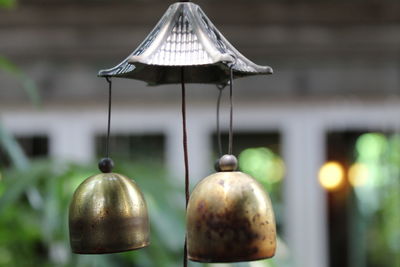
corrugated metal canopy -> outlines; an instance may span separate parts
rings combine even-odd
[[[272,74],[272,68],[265,66],[260,66],[252,62],[234,48],[212,23],[198,5],[188,2],[182,2],[171,5],[160,21],[138,48],[122,62],[111,69],[99,71],[99,77],[115,77],[136,79],[144,81],[151,85],[181,83],[181,67],[185,67],[185,82],[192,83],[226,84],[229,79],[230,68],[232,65],[234,78],[260,74]]]

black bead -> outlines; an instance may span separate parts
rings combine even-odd
[[[114,167],[114,163],[112,159],[110,158],[104,158],[100,160],[98,166],[101,172],[106,173],[111,173]]]
[[[225,172],[229,172],[236,171],[238,164],[237,158],[233,155],[228,154],[223,156],[219,159],[219,167],[220,171]]]

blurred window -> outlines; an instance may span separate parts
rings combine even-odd
[[[110,153],[113,159],[117,159],[133,161],[139,162],[147,162],[158,163],[163,164],[165,159],[165,135],[161,134],[145,134],[141,135],[135,134],[122,134],[112,135],[110,138]],[[101,135],[96,137],[96,155],[100,157],[104,156],[106,137],[105,135]]]
[[[38,158],[45,157],[49,155],[49,140],[48,136],[44,135],[33,135],[31,136],[16,136],[16,139],[27,156],[32,159]],[[0,166],[6,167],[10,165],[10,160],[5,151],[0,147]]]
[[[330,132],[327,139],[327,155],[328,161],[333,161],[341,165],[344,171],[344,181],[338,187],[327,190],[328,207],[330,258],[330,267],[389,267],[400,266],[400,134],[369,132]]]

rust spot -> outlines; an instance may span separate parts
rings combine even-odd
[[[205,206],[205,202],[204,201],[200,201],[200,202],[197,207],[197,210],[200,212],[204,210]]]
[[[201,229],[201,223],[202,222],[198,221],[196,223],[196,229],[199,230]]]
[[[253,222],[254,224],[259,217],[260,219],[260,214],[256,214],[256,216],[255,214],[253,218]]]
[[[266,237],[265,234],[262,238],[263,242],[266,238]]]

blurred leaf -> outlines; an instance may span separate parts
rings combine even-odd
[[[30,168],[18,169],[6,172],[3,178],[3,181],[5,188],[4,192],[0,200],[0,215],[3,210],[16,202],[29,188],[33,186],[44,176],[46,176],[42,174],[48,173],[48,167],[42,164],[38,164]]]
[[[40,98],[39,91],[34,81],[25,74],[24,73],[20,68],[7,59],[1,56],[0,57],[0,69],[1,69],[7,72],[12,75],[21,83],[22,87],[27,94],[30,100],[34,105],[38,107],[40,104]],[[6,0],[0,0],[1,1],[8,1]]]
[[[13,136],[7,132],[5,128],[0,124],[0,145],[9,156],[13,164],[16,168],[21,170],[23,169],[27,169],[29,166],[29,161],[22,149]]]

